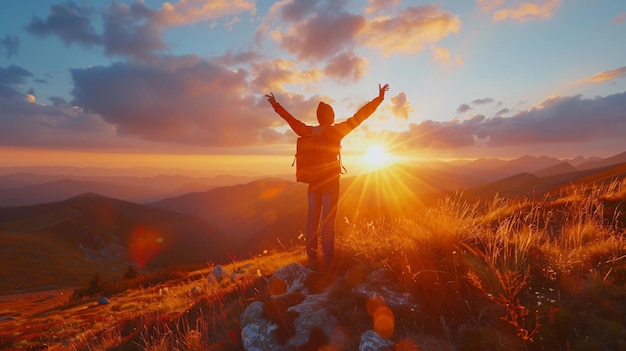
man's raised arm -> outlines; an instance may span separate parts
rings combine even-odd
[[[358,126],[373,113],[384,99],[385,94],[389,89],[388,83],[381,87],[379,83],[379,95],[363,106],[351,117],[347,119],[344,123],[350,129],[346,131],[346,134]]]
[[[312,133],[312,127],[305,124],[297,119],[293,116],[283,107],[277,102],[273,93],[265,95],[277,114],[281,117],[287,122],[294,132],[300,136],[308,135]]]

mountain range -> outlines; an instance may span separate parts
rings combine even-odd
[[[0,263],[4,269],[0,273],[0,292],[38,288],[51,285],[70,286],[80,285],[95,274],[105,277],[119,277],[130,264],[149,271],[174,264],[199,263],[208,261],[221,262],[236,256],[251,256],[267,249],[298,244],[306,221],[307,185],[277,177],[269,178],[243,177],[198,178],[185,176],[141,177],[117,176],[106,177],[84,176],[70,177],[29,173],[14,173],[0,176],[0,228]],[[344,218],[353,223],[364,218],[409,216],[420,208],[433,205],[443,197],[460,193],[468,200],[489,199],[495,196],[542,198],[547,192],[554,193],[566,186],[623,179],[626,174],[626,152],[607,159],[577,159],[576,166],[567,161],[549,158],[526,157],[508,161],[486,159],[463,162],[421,164],[417,166],[395,165],[370,173],[342,178],[338,222],[339,231]],[[5,204],[30,202],[45,198],[41,203],[18,206]],[[145,202],[131,201],[127,198],[143,198]],[[161,184],[161,192],[150,192]]]

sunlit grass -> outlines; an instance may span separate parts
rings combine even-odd
[[[354,310],[367,307],[351,295],[350,289],[375,269],[386,268],[396,277],[395,288],[402,288],[421,302],[419,310],[409,315],[387,310],[383,327],[377,326],[399,345],[418,345],[425,350],[472,350],[617,349],[626,344],[625,308],[619,301],[626,301],[626,236],[624,230],[625,183],[620,181],[589,187],[577,186],[537,201],[509,199],[497,196],[486,202],[466,202],[462,194],[444,197],[435,205],[420,204],[418,199],[412,199],[411,206],[406,205],[410,187],[401,173],[386,171],[363,178],[368,187],[374,186],[387,195],[358,194],[356,212],[371,205],[390,206],[397,216],[369,217],[367,213],[357,213],[337,223],[336,245],[339,256],[346,258],[344,283],[336,285],[328,292],[346,326],[355,337],[376,326],[369,320],[362,320]],[[115,306],[102,306],[95,310],[93,300],[80,302],[57,311],[68,318],[46,317],[32,321],[30,332],[12,337],[15,343],[28,348],[30,336],[45,332],[51,323],[56,325],[50,349],[68,339],[72,350],[115,350],[132,342],[149,350],[183,349],[187,350],[238,349],[239,316],[257,293],[263,293],[259,279],[290,263],[305,263],[303,246],[297,246],[247,259],[235,259],[223,266],[229,273],[246,272],[238,278],[212,282],[206,278],[213,266],[185,273],[185,277],[127,291],[113,296]],[[346,192],[354,192],[364,184],[353,184]]]

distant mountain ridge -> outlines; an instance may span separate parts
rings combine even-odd
[[[170,198],[192,192],[201,192],[221,187],[247,183],[269,177],[261,175],[248,176],[220,174],[210,176],[200,175],[183,175],[185,170],[162,169],[165,174],[158,174],[158,168],[114,169],[79,167],[0,167],[0,207],[23,206],[63,200],[69,197],[89,191],[137,203],[150,203],[163,199]],[[542,176],[568,172],[564,164],[559,168],[550,169],[566,162],[578,170],[592,169],[626,162],[626,152],[605,159],[596,157],[586,158],[581,156],[568,160],[564,160],[543,156],[525,156],[511,160],[489,159],[479,159],[468,161],[455,161],[447,162],[431,160],[417,163],[414,167],[452,172],[481,180],[485,184],[525,172]],[[294,175],[280,175],[274,177],[290,181],[295,181]],[[147,172],[154,174],[150,176],[139,176]]]
[[[57,201],[61,201],[70,197],[87,192],[94,192],[107,196],[137,203],[145,203],[152,202],[165,198],[177,196],[192,191],[204,191],[218,187],[244,183],[259,179],[259,177],[251,177],[220,175],[208,178],[199,178],[181,175],[162,175],[147,177],[117,176],[108,177],[102,176],[50,175],[29,173],[13,173],[0,176],[0,207],[25,206]]]
[[[533,173],[535,175],[539,177],[545,177],[562,174],[571,173],[579,170],[568,162],[563,162],[558,164],[557,164],[541,170]]]

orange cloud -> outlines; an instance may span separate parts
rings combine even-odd
[[[278,58],[268,62],[259,62],[251,65],[251,70],[253,77],[252,84],[257,91],[284,91],[283,84],[294,84],[309,83],[321,80],[322,76],[322,72],[318,69],[314,69],[302,71],[298,69],[298,65],[296,62],[287,60],[282,58]]]
[[[200,21],[219,18],[225,16],[238,14],[244,12],[249,12],[254,15],[256,12],[255,2],[243,0],[217,0],[213,1],[199,0],[181,0],[174,4],[166,2],[163,5],[157,16],[165,23],[173,25],[178,25],[198,22]]]
[[[609,71],[599,72],[590,77],[584,78],[571,83],[572,84],[584,84],[591,83],[596,84],[605,82],[617,79],[626,76],[626,66]]]
[[[560,3],[560,0],[550,0],[542,2],[527,2],[515,7],[506,8],[498,10],[493,14],[493,21],[503,21],[509,19],[523,22],[540,18],[545,19],[551,18]]]
[[[451,52],[447,49],[443,48],[438,48],[434,47],[432,56],[434,61],[441,62],[447,64],[460,64],[464,63],[460,56],[456,56],[453,61]]]
[[[401,2],[401,0],[369,0],[368,5],[365,10],[366,13],[378,13],[382,11],[388,10],[399,5]]]
[[[380,17],[373,19],[367,26],[361,37],[366,46],[380,49],[386,56],[395,53],[404,53],[408,54],[418,52],[422,50],[425,44],[437,42],[450,34],[459,32],[461,23],[458,17],[453,17],[450,13],[441,11],[438,6],[422,6],[418,7],[410,7],[403,11],[397,17]]]
[[[324,72],[327,76],[338,79],[339,81],[348,82],[357,82],[369,69],[369,63],[368,59],[359,57],[353,52],[349,51],[337,55],[331,59],[328,65],[324,68]]]
[[[477,0],[477,3],[481,10],[485,12],[490,12],[501,6],[503,4],[504,0]]]
[[[414,110],[410,104],[405,93],[401,91],[397,96],[391,97],[391,107],[392,113],[396,116],[405,120],[407,120],[411,112],[414,112]]]

